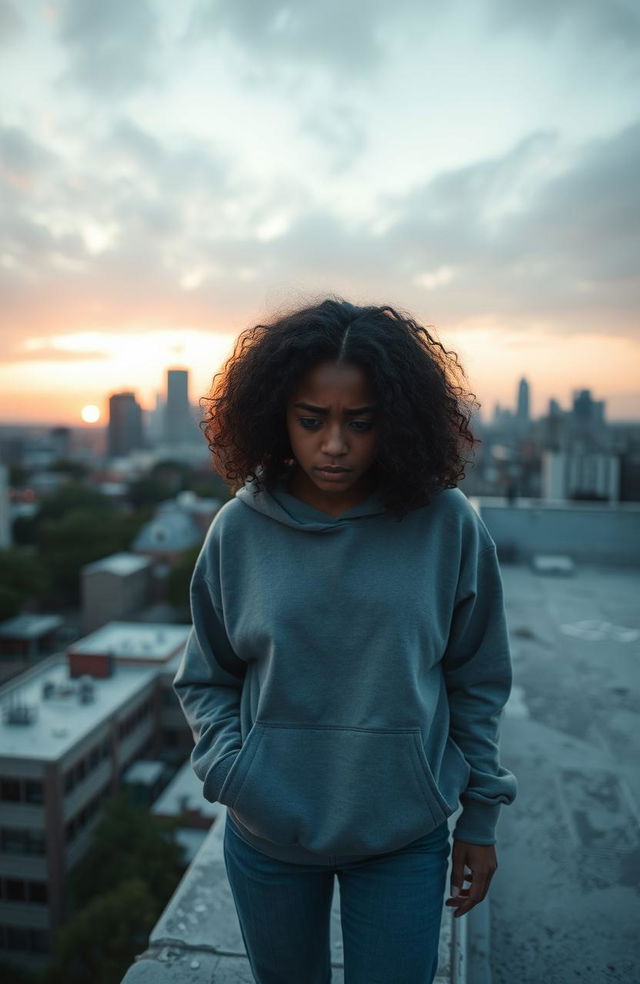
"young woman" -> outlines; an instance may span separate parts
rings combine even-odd
[[[194,570],[191,587],[193,628],[173,684],[196,742],[190,759],[208,800],[226,804],[224,860],[249,961],[258,984],[327,984],[330,980],[330,914],[336,874],[339,882],[345,984],[431,984],[436,974],[446,875],[451,854],[451,896],[445,901],[459,918],[484,899],[497,866],[495,830],[501,806],[515,800],[517,779],[499,761],[499,718],[511,690],[512,670],[496,544],[457,483],[464,475],[464,451],[476,442],[469,428],[472,400],[457,380],[465,377],[457,359],[411,318],[390,307],[358,306],[331,298],[246,330],[211,387],[203,426],[217,469],[236,494],[215,515]],[[447,819],[461,807],[451,838]]]

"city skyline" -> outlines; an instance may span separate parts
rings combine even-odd
[[[558,406],[562,412],[571,412],[573,400],[581,393],[588,392],[593,399],[604,404],[606,422],[640,422],[640,415],[615,417],[611,414],[607,397],[601,389],[587,383],[566,388],[563,392],[551,392],[543,398],[537,391],[536,380],[521,374],[512,381],[511,392],[507,392],[504,398],[481,401],[480,416],[486,422],[492,422],[497,412],[507,411],[517,416],[522,382],[526,382],[528,419],[538,419],[547,415],[552,404]],[[188,389],[192,391],[191,370],[182,365],[165,366],[164,390],[160,385],[153,389],[153,398],[146,401],[140,400],[138,390],[134,387],[120,387],[101,394],[101,398],[92,404],[81,406],[76,420],[53,419],[27,420],[9,420],[0,418],[0,426],[58,426],[92,429],[108,428],[110,399],[132,393],[139,404],[143,415],[148,418],[166,408],[167,393],[166,378],[169,372],[186,372],[189,377]],[[100,410],[97,419],[84,419],[83,411],[94,408]],[[188,405],[194,410],[198,410],[200,394],[188,398]]]

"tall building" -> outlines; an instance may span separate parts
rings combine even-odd
[[[133,392],[122,392],[111,395],[109,399],[109,416],[107,442],[107,452],[109,457],[123,456],[134,450],[144,447],[142,419],[142,410]]]
[[[11,544],[12,539],[11,532],[10,509],[10,504],[8,488],[9,472],[4,465],[0,463],[0,549],[7,549]]]
[[[167,370],[167,396],[165,410],[165,440],[167,444],[180,444],[193,442],[196,436],[194,423],[189,402],[188,388],[189,384],[189,370],[173,368]]]
[[[523,376],[519,382],[518,386],[517,405],[516,415],[518,420],[524,423],[529,422],[530,416],[530,390],[528,382]]]

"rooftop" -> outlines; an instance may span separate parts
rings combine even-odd
[[[117,660],[147,660],[155,662],[164,662],[177,655],[185,643],[190,630],[190,625],[181,624],[123,622],[113,621],[73,643],[69,648],[69,654],[76,653],[114,656]]]
[[[64,756],[83,738],[108,720],[128,701],[149,686],[156,673],[156,667],[134,667],[118,665],[111,676],[103,679],[91,679],[94,700],[85,703],[80,700],[81,678],[70,679],[66,658],[54,656],[37,664],[30,670],[11,680],[0,688],[0,705],[2,712],[0,723],[0,748],[2,756],[52,762]],[[20,706],[30,709],[29,723],[10,723],[4,718],[8,710]],[[50,684],[50,696],[45,697],[45,684]]]
[[[62,617],[57,615],[31,614],[23,614],[12,617],[0,624],[0,637],[15,639],[33,639],[58,629],[63,623]]]
[[[151,566],[150,558],[132,553],[124,552],[120,552],[106,557],[94,562],[88,564],[83,567],[83,573],[93,573],[99,571],[105,572],[120,576],[126,576]]]
[[[486,899],[461,920],[454,920],[450,907],[443,907],[440,958],[436,984],[452,981],[517,980],[523,984],[539,984],[539,980],[631,981],[640,959],[640,942],[637,932],[637,891],[634,870],[640,846],[640,771],[640,703],[638,699],[640,608],[637,604],[637,568],[579,562],[571,569],[547,571],[530,563],[501,564],[514,667],[513,691],[505,707],[501,735],[502,763],[518,777],[518,797],[502,810],[497,833],[498,868]],[[178,979],[200,984],[214,980],[224,984],[252,980],[224,865],[222,846],[226,808],[220,805],[221,812],[150,935],[148,947],[126,973],[123,984],[171,984]],[[335,984],[343,980],[343,942],[339,921],[339,882],[332,903],[330,947]],[[176,778],[175,796],[179,794],[183,768]],[[196,780],[197,796],[203,805],[201,782]],[[448,820],[452,830],[459,811]]]
[[[224,809],[221,804],[208,802],[202,795],[202,783],[195,774],[188,759],[175,775],[171,781],[152,805],[151,813],[165,816],[180,816],[187,810],[194,810],[212,821],[223,814]]]

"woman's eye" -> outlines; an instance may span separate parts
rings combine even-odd
[[[350,422],[353,429],[359,432],[365,432],[370,430],[373,425],[371,421],[359,421],[355,420]],[[318,418],[298,418],[301,425],[306,429],[312,430],[317,429],[315,425],[318,424],[322,424],[322,420]]]

